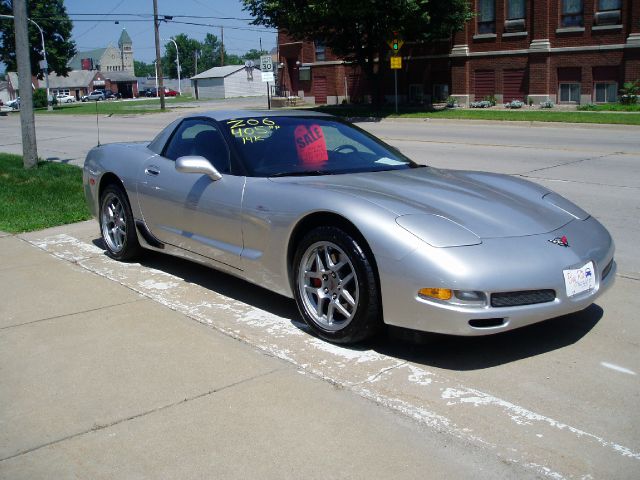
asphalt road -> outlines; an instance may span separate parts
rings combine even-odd
[[[615,286],[594,305],[583,312],[500,335],[478,338],[461,338],[430,335],[416,336],[399,330],[365,350],[334,347],[309,336],[300,325],[293,302],[189,263],[154,255],[140,265],[122,265],[105,258],[96,248],[95,235],[80,234],[30,235],[31,242],[90,271],[127,286],[141,294],[295,365],[302,371],[324,379],[408,417],[432,431],[462,439],[507,462],[519,465],[544,478],[638,478],[640,474],[640,416],[636,415],[640,397],[639,312],[640,261],[635,251],[640,240],[640,128],[628,127],[511,124],[413,120],[360,124],[418,161],[439,167],[486,170],[522,176],[553,188],[592,213],[609,228],[617,244],[618,277]],[[85,118],[39,116],[37,120],[40,156],[78,163],[94,142],[95,126]],[[161,115],[100,119],[103,141],[141,140],[149,137],[176,116],[175,112]],[[0,118],[0,151],[20,151],[16,118]]]

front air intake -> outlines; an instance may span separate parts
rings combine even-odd
[[[493,293],[491,296],[491,307],[508,307],[528,305],[551,302],[555,300],[555,291],[550,289],[545,289],[541,290],[519,291]]]

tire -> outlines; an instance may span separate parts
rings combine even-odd
[[[126,193],[119,185],[111,184],[106,187],[101,195],[100,204],[99,220],[101,235],[109,256],[117,260],[131,260],[140,254],[141,249],[136,233],[134,220],[131,209]]]
[[[305,236],[297,247],[294,259],[294,295],[299,310],[305,322],[317,336],[330,342],[344,344],[360,342],[375,335],[382,328],[382,322],[380,292],[374,268],[368,255],[359,243],[353,236],[341,229],[327,226],[314,229]]]

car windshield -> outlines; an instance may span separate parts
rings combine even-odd
[[[399,152],[359,129],[336,120],[319,117],[293,117],[265,116],[232,119],[221,122],[228,131],[249,170],[249,175],[263,177],[317,175],[381,171],[414,168],[418,166]]]

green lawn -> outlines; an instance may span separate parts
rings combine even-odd
[[[376,111],[370,106],[326,106],[311,109],[346,117],[422,118],[462,119],[479,120],[512,121],[561,122],[572,123],[624,124],[633,125],[640,125],[640,112],[634,113],[605,112],[593,111],[570,111],[531,109],[525,108],[521,110],[481,109],[447,109],[430,111],[410,110],[400,110],[400,114],[395,114],[393,108],[389,107]]]
[[[51,162],[39,162],[37,168],[24,170],[21,156],[0,153],[0,231],[15,233],[37,230],[87,219],[91,217],[85,202],[82,183],[82,170],[75,166]]]
[[[160,112],[160,100],[155,98],[133,101],[117,100],[80,102],[58,105],[50,112],[45,108],[37,109],[36,113],[41,114],[96,114],[96,105],[100,114],[135,114]],[[189,95],[180,95],[182,96],[165,98],[166,106],[179,109],[178,104],[189,103],[197,100]]]
[[[632,112],[640,112],[640,104],[633,104],[625,105],[617,103],[612,103],[608,104],[592,104],[580,105],[577,110],[584,111],[598,111],[603,112],[609,111]]]

